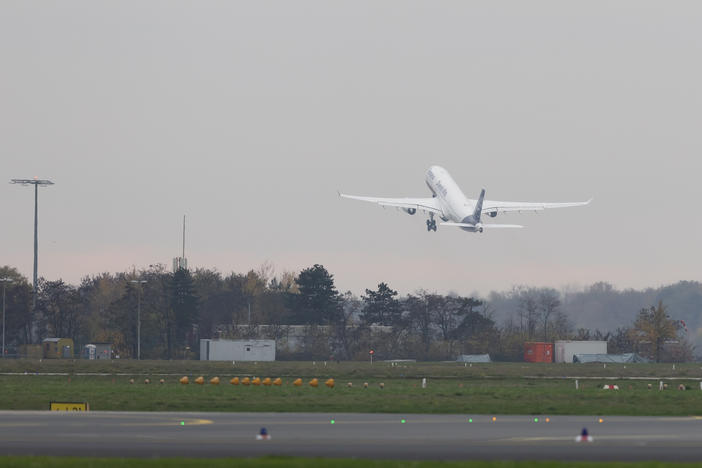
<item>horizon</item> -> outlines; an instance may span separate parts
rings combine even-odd
[[[647,285],[640,287],[623,287],[607,280],[600,280],[585,284],[577,284],[573,283],[557,286],[545,284],[513,284],[504,288],[485,291],[472,291],[467,293],[451,290],[440,290],[418,287],[412,290],[402,290],[393,286],[392,280],[381,280],[377,283],[355,290],[340,286],[336,273],[325,265],[321,264],[333,276],[336,289],[340,294],[350,292],[356,297],[360,297],[364,294],[366,289],[375,290],[381,282],[386,284],[402,297],[422,291],[429,293],[449,296],[476,297],[487,301],[492,293],[505,294],[519,288],[536,289],[554,289],[562,296],[568,294],[584,292],[596,284],[606,284],[612,286],[614,291],[619,292],[633,291],[638,292],[644,292],[648,290],[658,290],[684,283],[691,283],[702,284],[702,281],[694,279],[681,279],[656,285]],[[87,273],[72,280],[62,277],[48,278],[39,274],[38,278],[48,281],[61,281],[77,288],[84,278],[95,278],[105,274],[116,277],[122,274],[131,275],[147,272],[152,267],[163,267],[163,273],[172,274],[172,269],[167,263],[155,263],[141,267],[133,265],[123,270],[113,271],[102,271],[98,273]],[[281,274],[290,272],[296,276],[304,269],[311,268],[313,264],[294,270],[276,268],[275,264],[269,261],[259,265],[238,271],[234,270],[223,271],[215,267],[192,266],[189,261],[188,269],[192,275],[197,270],[213,271],[219,273],[223,278],[232,275],[246,276],[251,271],[257,273],[260,268],[266,264],[272,267],[269,281],[273,279],[280,279]],[[4,267],[15,268],[31,285],[32,279],[31,271],[28,275],[12,265],[4,265]]]

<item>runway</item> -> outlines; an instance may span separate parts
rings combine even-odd
[[[702,417],[609,417],[569,416],[537,417],[530,416],[463,415],[276,413],[155,413],[93,412],[81,413],[0,411],[0,453],[7,454],[107,456],[128,457],[251,457],[269,455],[387,459],[423,459],[446,460],[488,459],[617,460],[630,461],[649,460],[702,461]],[[588,443],[576,443],[575,438],[585,426],[595,441]],[[259,441],[255,438],[262,426],[267,429],[272,439]]]

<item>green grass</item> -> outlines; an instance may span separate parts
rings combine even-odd
[[[505,414],[667,415],[676,416],[702,415],[702,395],[699,386],[702,370],[698,364],[645,364],[611,365],[499,363],[465,365],[456,363],[402,363],[398,364],[357,362],[279,362],[243,363],[188,361],[164,361],[0,360],[0,372],[21,375],[0,375],[0,409],[27,410],[47,410],[50,401],[89,401],[92,410],[133,411],[259,411]],[[233,386],[228,383],[232,376],[282,377],[285,383],[282,387]],[[199,375],[206,377],[219,376],[222,382],[219,386],[197,385],[191,382]],[[658,379],[669,379],[670,390],[657,392]],[[603,383],[617,383],[621,391],[601,391]],[[330,377],[336,378],[336,389],[324,388],[323,381]],[[320,379],[320,388],[310,388],[306,383],[312,376]],[[292,379],[302,377],[306,385],[300,388],[291,386]],[[184,375],[190,376],[191,385],[180,385],[177,380]],[[681,383],[693,390],[682,392],[673,389]],[[574,388],[574,377],[581,377],[579,391]],[[422,390],[420,382],[426,376],[429,388]],[[150,386],[142,383],[146,375],[152,379]],[[38,375],[34,373],[63,373],[59,375]],[[368,389],[361,388],[364,381],[370,384]],[[652,380],[629,379],[643,376]],[[162,385],[157,382],[161,377],[167,381]],[[353,388],[347,388],[346,382],[353,382]],[[386,384],[384,389],[379,388],[380,381]],[[646,389],[650,382],[654,390]],[[129,384],[130,377],[137,383]]]
[[[458,462],[374,460],[283,457],[271,457],[240,459],[190,459],[184,458],[138,459],[108,458],[5,456],[0,458],[0,466],[12,468],[18,467],[55,468],[73,467],[82,468],[138,468],[181,467],[185,468],[198,467],[205,465],[212,468],[225,467],[249,468],[326,467],[351,468],[428,468],[438,466],[444,468],[553,468],[565,466],[575,468],[600,468],[607,465],[616,468],[631,468],[635,467],[652,468],[661,468],[674,467],[685,468],[702,467],[702,463],[650,462],[578,462],[538,461],[462,461]]]
[[[143,377],[135,377],[135,384],[129,384],[130,376],[0,376],[0,409],[27,410],[47,410],[50,401],[88,401],[92,410],[131,411],[208,411],[343,412],[503,414],[654,415],[686,416],[702,414],[702,399],[699,391],[678,391],[672,388],[666,391],[648,390],[646,381],[618,381],[621,391],[601,390],[602,381],[593,380],[581,383],[576,391],[572,380],[551,380],[499,378],[428,379],[428,388],[422,390],[419,378],[384,379],[385,389],[379,388],[379,379],[353,379],[353,388],[347,388],[345,380],[338,380],[335,389],[326,388],[323,383],[327,376],[320,374],[320,388],[312,388],[306,383],[301,387],[292,386],[292,378],[285,378],[282,387],[230,385],[227,378],[219,385],[180,385],[177,377],[166,377],[166,383],[143,383]],[[696,382],[685,382],[692,388],[698,388]],[[362,388],[363,381],[369,382],[369,389]]]

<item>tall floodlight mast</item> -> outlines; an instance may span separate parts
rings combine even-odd
[[[11,184],[34,185],[35,191],[34,229],[34,253],[33,276],[33,298],[31,316],[32,327],[34,328],[34,317],[36,312],[37,292],[38,255],[38,186],[47,186],[55,184],[52,181],[43,179],[35,178],[31,179],[11,179]],[[30,342],[34,337],[34,330],[31,331]]]

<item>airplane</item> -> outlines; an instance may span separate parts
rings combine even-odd
[[[582,202],[549,203],[527,202],[510,202],[485,200],[485,189],[482,189],[477,200],[467,198],[450,175],[447,170],[439,166],[431,166],[426,173],[425,180],[432,194],[432,198],[385,198],[350,195],[339,193],[339,197],[375,203],[381,206],[398,208],[411,215],[419,211],[428,212],[429,218],[426,222],[428,231],[437,231],[435,216],[440,217],[442,226],[457,227],[467,232],[482,233],[484,229],[507,228],[522,228],[522,225],[508,224],[482,224],[481,219],[481,214],[494,218],[498,213],[532,211],[541,211],[545,209],[581,206],[589,204],[593,199]]]

